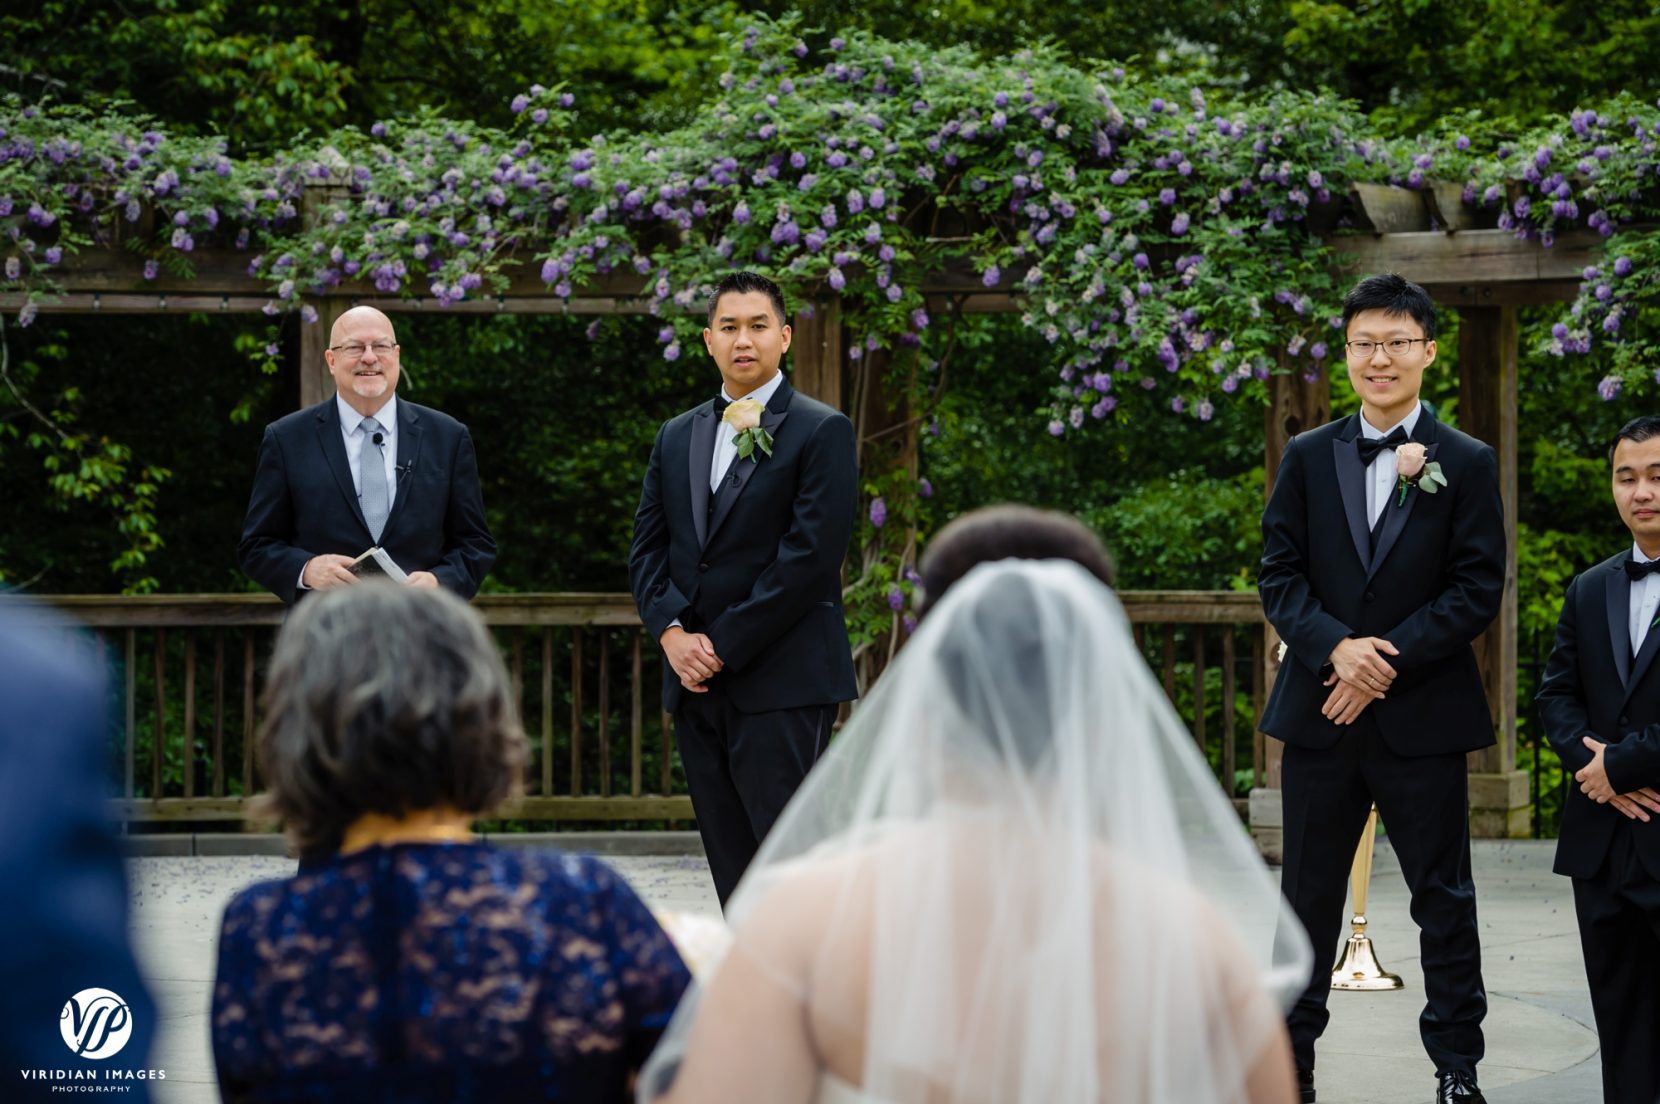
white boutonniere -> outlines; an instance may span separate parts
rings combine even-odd
[[[1410,488],[1416,487],[1428,494],[1436,494],[1441,487],[1448,486],[1448,482],[1438,462],[1426,462],[1427,447],[1420,443],[1408,442],[1396,449],[1397,475],[1397,506],[1403,506]]]
[[[773,439],[767,431],[759,426],[760,416],[764,408],[760,402],[752,399],[741,399],[731,403],[722,415],[722,421],[734,429],[738,457],[759,463],[758,449],[770,457],[772,453]]]

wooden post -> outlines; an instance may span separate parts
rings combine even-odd
[[[798,314],[793,325],[790,354],[792,385],[799,391],[838,409],[843,407],[843,364],[841,305],[838,298],[813,305],[812,315]]]
[[[304,296],[302,300],[302,317],[306,306],[316,312],[315,321],[308,323],[301,321],[299,380],[299,400],[301,409],[315,404],[333,395],[335,388],[324,356],[334,324],[349,305],[343,298],[334,296]],[[345,178],[331,177],[327,180],[307,184],[301,198],[302,216],[309,223],[324,217],[325,209],[329,204],[349,198],[350,193]]]
[[[1530,832],[1530,801],[1526,772],[1516,769],[1517,661],[1518,326],[1515,306],[1459,307],[1460,425],[1464,430],[1495,448],[1506,538],[1505,583],[1500,613],[1490,628],[1474,644],[1490,709],[1495,719],[1497,745],[1469,754],[1471,831],[1475,836],[1490,838],[1525,838]]]
[[[1306,430],[1322,425],[1331,420],[1331,384],[1324,368],[1317,371],[1314,383],[1303,378],[1309,362],[1282,356],[1281,367],[1284,373],[1269,377],[1269,403],[1265,416],[1265,501],[1272,493],[1279,466],[1291,438]],[[1260,785],[1249,796],[1250,829],[1264,857],[1277,863],[1283,854],[1283,818],[1280,794],[1283,743],[1271,737],[1265,737],[1265,767]],[[1265,706],[1279,668],[1277,655],[1280,638],[1271,625],[1265,625],[1263,656],[1262,694],[1257,707]]]
[[[335,390],[333,379],[328,370],[325,354],[334,324],[349,307],[349,303],[343,297],[306,297],[302,304],[311,306],[317,313],[316,321],[309,323],[301,321],[301,363],[299,367],[300,391],[299,399],[301,408],[309,407],[333,395]]]

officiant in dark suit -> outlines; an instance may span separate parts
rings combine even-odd
[[[647,633],[660,643],[668,663],[662,706],[674,715],[676,738],[717,893],[725,904],[767,832],[827,743],[839,704],[857,695],[841,597],[841,570],[856,513],[857,471],[853,426],[844,414],[794,390],[779,368],[791,336],[783,294],[771,280],[741,271],[720,280],[711,299],[704,341],[722,379],[721,394],[667,421],[658,432],[646,470],[630,556],[631,588]]]
[[[1434,303],[1423,289],[1394,274],[1365,279],[1350,292],[1343,307],[1348,373],[1362,410],[1291,440],[1263,517],[1264,549],[1259,584],[1265,615],[1288,646],[1260,727],[1283,742],[1284,864],[1281,886],[1317,951],[1313,975],[1288,1017],[1303,1101],[1314,1101],[1315,1043],[1327,1024],[1331,958],[1338,943],[1351,864],[1371,805],[1376,802],[1411,893],[1412,913],[1420,928],[1426,995],[1419,1031],[1438,1077],[1437,1102],[1480,1102],[1475,1073],[1484,1048],[1481,1022],[1486,1011],[1468,833],[1466,753],[1495,743],[1494,728],[1471,643],[1498,614],[1504,581],[1506,549],[1494,451],[1439,421],[1419,401],[1423,372],[1436,359]]]
[[[485,520],[474,449],[466,427],[449,415],[396,397],[401,352],[389,317],[372,307],[360,306],[344,312],[334,325],[326,356],[336,395],[268,425],[264,435],[238,553],[242,570],[291,605],[307,592],[356,582],[347,566],[363,552],[378,544],[408,576],[408,585],[442,587],[470,599],[495,559],[496,547]]]
[[[1620,430],[1610,454],[1614,501],[1633,539],[1632,545],[1575,578],[1567,589],[1554,646],[1537,699],[1548,737],[1573,780],[1563,813],[1554,871],[1571,878],[1593,1010],[1599,1034],[1605,1101],[1654,1101],[1660,1098],[1660,1060],[1654,1048],[1660,1037],[1660,672],[1654,662],[1660,638],[1660,416],[1634,418]]]

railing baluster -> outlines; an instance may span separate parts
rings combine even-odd
[[[1235,782],[1237,750],[1235,714],[1236,704],[1236,684],[1235,625],[1225,623],[1222,627],[1222,676],[1221,771],[1225,790],[1231,797],[1237,788]]]
[[[155,718],[152,759],[151,801],[159,800],[162,795],[165,724],[165,672],[164,665],[165,629],[156,628],[154,638]]]
[[[640,797],[642,793],[643,715],[642,664],[642,632],[636,631],[630,634],[632,642],[631,653],[632,666],[631,675],[630,752],[631,797]]]
[[[195,694],[195,630],[185,629],[185,654],[183,732],[183,795],[187,798],[195,797],[194,774]]]
[[[609,716],[610,692],[608,658],[611,634],[609,629],[599,628],[598,633],[599,652],[598,667],[599,686],[598,717],[598,730],[600,781],[600,796],[610,798],[612,789],[611,768],[611,748],[609,740]]]
[[[512,638],[510,671],[512,684],[512,696],[520,715],[524,716],[524,653],[523,630],[522,626],[514,626],[511,631]]]
[[[213,764],[212,794],[215,798],[224,797],[224,715],[225,631],[222,627],[215,630],[215,652],[213,698],[214,704]]]
[[[1266,687],[1264,665],[1265,661],[1264,646],[1266,626],[1260,622],[1251,629],[1251,683],[1252,689],[1253,743],[1252,788],[1262,788],[1266,782],[1266,736],[1261,730],[1261,720],[1265,705]]]
[[[243,684],[243,732],[242,795],[245,800],[255,794],[255,748],[257,741],[254,716],[255,702],[255,628],[247,625],[244,629]]]
[[[541,715],[541,795],[552,796],[554,783],[553,762],[553,628],[545,625],[542,632]]]
[[[581,627],[572,627],[571,634],[572,643],[571,660],[571,773],[570,793],[572,797],[581,797],[581,712],[582,690],[582,648]]]
[[[1203,624],[1191,624],[1190,628],[1194,670],[1194,683],[1193,706],[1194,718],[1192,734],[1202,754],[1206,750],[1207,738],[1205,687],[1206,664],[1205,659],[1204,628]]]
[[[128,628],[125,633],[124,680],[124,764],[123,797],[130,800],[134,797],[135,790],[136,698],[136,629]]]
[[[1174,703],[1175,667],[1175,638],[1177,626],[1173,623],[1163,624],[1163,654],[1162,683],[1167,697]]]

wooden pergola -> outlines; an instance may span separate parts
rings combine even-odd
[[[1426,286],[1440,304],[1459,312],[1460,427],[1496,448],[1508,539],[1505,598],[1499,618],[1477,646],[1497,729],[1498,745],[1470,755],[1472,829],[1482,837],[1528,835],[1529,787],[1516,758],[1516,559],[1518,306],[1572,300],[1585,266],[1592,263],[1602,241],[1591,231],[1563,233],[1549,249],[1496,229],[1426,230],[1429,199],[1397,188],[1360,198],[1378,232],[1336,235],[1328,240],[1344,279],[1381,271],[1396,271]],[[163,272],[146,282],[138,256],[117,247],[75,254],[59,271],[65,294],[39,307],[44,314],[260,313],[271,299],[268,285],[247,275],[244,253],[197,251],[188,280]],[[553,297],[528,264],[511,270],[504,291],[440,308],[429,298],[389,298],[366,285],[345,285],[305,302],[317,312],[317,323],[301,326],[299,407],[333,393],[323,354],[334,319],[354,304],[371,304],[389,313],[596,315],[645,312],[643,277],[618,278],[584,287],[569,302]],[[870,358],[849,362],[838,301],[814,303],[810,316],[797,318],[791,356],[796,387],[841,408],[864,415],[865,442],[880,434],[900,443],[901,462],[915,464],[917,426],[904,411],[891,411]],[[1296,433],[1331,419],[1330,389],[1324,376],[1312,385],[1290,370],[1272,377],[1264,431],[1264,460],[1270,489],[1286,444]],[[1004,312],[1020,309],[1013,279],[988,290],[973,271],[939,272],[922,284],[931,311]],[[1267,741],[1265,785],[1251,796],[1252,823],[1266,852],[1278,852],[1279,747]],[[1262,676],[1268,686],[1278,670],[1271,627]],[[16,310],[20,297],[0,295],[0,309]]]

